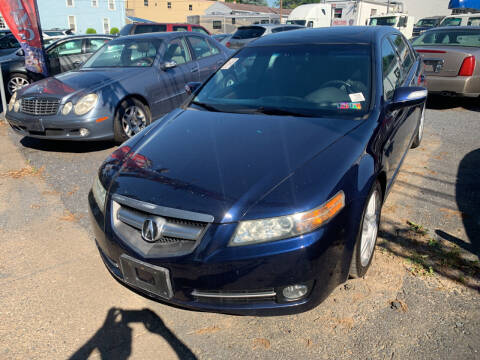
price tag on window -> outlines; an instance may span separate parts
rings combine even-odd
[[[356,93],[352,94],[349,94],[349,96],[352,102],[360,102],[365,101],[365,99],[363,93]]]
[[[222,67],[221,70],[227,70],[232,66],[238,61],[238,58],[232,58],[226,62]]]

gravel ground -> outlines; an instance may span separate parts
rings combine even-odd
[[[397,181],[384,207],[382,229],[374,261],[365,279],[352,280],[336,289],[326,301],[314,310],[298,315],[266,318],[242,317],[186,311],[145,300],[149,310],[122,311],[122,317],[135,316],[145,322],[156,321],[168,326],[173,335],[149,330],[164,337],[180,358],[236,358],[287,359],[295,357],[335,359],[353,358],[378,359],[480,359],[480,266],[477,258],[480,253],[480,191],[478,179],[480,175],[480,100],[461,100],[431,99],[426,117],[425,137],[421,147],[410,151]],[[53,142],[22,138],[9,131],[9,138],[35,169],[43,169],[43,177],[49,187],[61,197],[66,209],[74,215],[79,225],[91,234],[88,221],[86,196],[99,164],[115,148],[109,143],[94,144]],[[120,358],[133,348],[144,354],[145,340],[122,333],[106,314],[105,322],[91,340],[94,345],[105,350],[104,354]],[[104,287],[120,287],[112,279]],[[87,357],[80,349],[75,358]]]

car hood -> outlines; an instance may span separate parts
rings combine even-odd
[[[110,192],[154,204],[179,209],[213,215],[216,222],[230,222],[239,220],[254,203],[311,159],[359,125],[362,121],[333,119],[221,113],[189,109],[179,113],[176,117],[166,117],[138,143],[128,157],[133,160],[125,161],[110,185]]]
[[[98,69],[89,69],[66,72],[52,77],[41,80],[21,89],[20,96],[41,95],[48,95],[53,97],[69,99],[75,96],[80,96],[86,93],[96,92],[104,87],[120,81],[138,76],[142,72],[146,71],[145,68],[100,68]]]

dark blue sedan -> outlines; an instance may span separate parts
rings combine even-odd
[[[69,140],[103,140],[114,139],[118,142],[123,142],[142,130],[154,120],[181,105],[188,97],[185,91],[185,84],[189,82],[200,82],[205,80],[230,57],[231,51],[208,36],[197,33],[158,33],[121,37],[106,44],[87,60],[79,70],[72,71],[39,81],[15,92],[10,101],[6,117],[13,129],[21,135],[46,139]]]
[[[401,33],[390,27],[344,27],[280,33],[257,40],[236,53],[204,85],[190,84],[192,99],[125,143],[103,163],[88,197],[97,244],[106,267],[121,283],[148,297],[187,308],[242,314],[274,314],[299,312],[315,307],[338,285],[350,277],[363,277],[371,262],[376,242],[382,205],[393,184],[407,151],[419,145],[422,138],[427,91],[423,86],[422,63]]]

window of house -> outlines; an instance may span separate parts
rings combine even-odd
[[[167,4],[167,8],[170,9],[171,9],[171,2],[168,2]]]
[[[144,6],[147,6],[148,8],[148,0],[144,0]]]
[[[76,17],[74,16],[68,16],[68,20],[69,28],[74,32],[78,31],[77,30],[76,25]]]
[[[371,9],[371,12],[370,17],[377,15],[377,9]]]
[[[74,7],[74,0],[66,0],[66,6],[69,7]]]
[[[222,21],[216,20],[214,20],[213,23],[213,29],[222,29]]]
[[[105,34],[109,34],[110,32],[110,22],[109,18],[104,18],[103,21],[103,26],[104,32]]]
[[[190,4],[189,7],[189,11],[192,11],[193,9],[193,5]]]
[[[342,18],[343,9],[341,8],[336,8],[334,11],[334,18]]]
[[[98,0],[92,0],[91,2],[91,6],[97,8],[98,8]]]
[[[236,24],[236,19],[234,18],[231,19],[232,25]]]
[[[2,17],[0,15],[0,29],[6,29],[6,25]]]
[[[110,10],[115,10],[116,8],[115,0],[108,0],[109,11]]]

